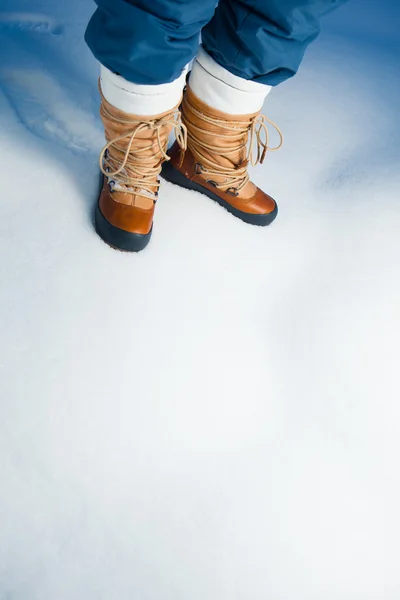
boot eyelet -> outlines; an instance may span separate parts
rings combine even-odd
[[[217,183],[216,182],[211,180],[207,180],[207,183],[213,186],[213,187],[217,187]]]
[[[195,165],[195,174],[197,174],[197,175],[201,174],[202,170],[201,164],[197,163]]]
[[[238,192],[236,188],[231,187],[226,190],[226,193],[232,196],[236,197],[238,196]]]

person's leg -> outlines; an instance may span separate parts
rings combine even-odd
[[[142,85],[156,85],[171,82],[178,78],[184,68],[194,57],[198,49],[200,31],[213,15],[216,4],[215,0],[95,0],[98,7],[89,23],[86,33],[86,41],[92,52],[99,62],[113,72],[118,74],[128,81]]]
[[[96,230],[107,243],[120,249],[138,251],[146,246],[151,236],[155,204],[158,195],[159,181],[158,176],[165,159],[169,133],[174,129],[181,148],[186,146],[185,130],[180,121],[179,107],[185,82],[185,68],[197,51],[201,27],[212,17],[215,7],[214,0],[111,0],[96,0],[98,7],[87,28],[86,41],[101,65],[100,89],[101,93],[101,113],[107,144],[101,153],[100,166],[105,178],[96,211]]]
[[[247,163],[263,163],[266,151],[278,148],[269,148],[265,117],[258,116],[270,88],[295,74],[300,64],[307,46],[319,33],[321,16],[348,0],[220,0],[214,16],[202,31],[203,45],[195,60],[182,107],[183,120],[188,130],[188,149],[184,164],[180,165],[176,146],[171,152],[172,161],[164,167],[166,178],[183,186],[200,191],[218,202],[244,221],[260,225],[268,225],[277,215],[277,203],[248,180]],[[256,153],[251,150],[252,141],[257,148]]]
[[[296,74],[307,47],[319,34],[321,17],[349,0],[220,0],[214,16],[202,31],[202,39],[205,50],[218,64],[239,77],[271,86],[275,86]]]

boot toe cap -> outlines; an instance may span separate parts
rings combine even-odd
[[[254,196],[247,201],[247,209],[251,212],[255,214],[263,214],[265,215],[270,214],[277,210],[277,204],[275,200],[270,196],[264,192],[258,187]]]
[[[154,209],[146,210],[141,209],[132,204],[123,204],[115,200],[109,189],[108,183],[104,181],[98,204],[97,203],[95,214],[95,220],[96,230],[99,235],[106,243],[115,248],[122,250],[136,252],[145,248],[150,240],[152,228]]]

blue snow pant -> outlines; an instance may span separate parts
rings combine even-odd
[[[306,47],[318,36],[322,16],[348,0],[220,0],[218,7],[216,0],[95,0],[98,7],[89,24],[86,33],[86,40],[95,57],[106,67],[134,83],[151,85],[170,82],[177,78],[196,54],[200,31],[205,49],[218,63],[234,74],[243,78],[275,86],[295,74],[302,60]]]

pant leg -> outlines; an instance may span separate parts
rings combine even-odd
[[[203,29],[202,36],[204,48],[215,61],[232,73],[242,78],[274,86],[295,75],[308,45],[318,36],[320,29],[320,17],[349,0],[221,0],[214,16],[207,26]]]
[[[87,27],[85,38],[90,49],[99,62],[113,72],[119,74],[125,79],[136,84],[155,85],[171,82],[178,78],[184,68],[193,58],[197,50],[201,28],[210,20],[214,12],[216,0],[95,0],[98,7]]]

